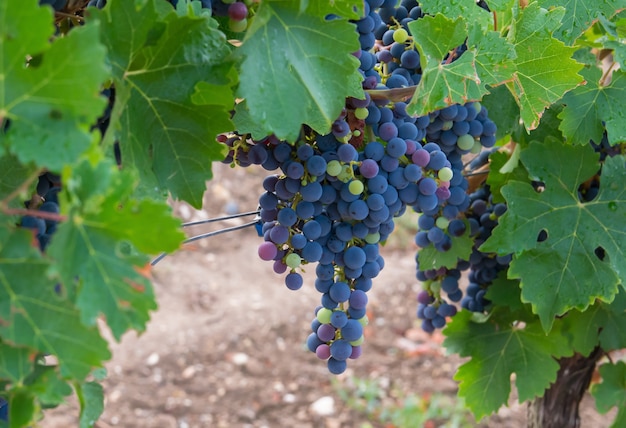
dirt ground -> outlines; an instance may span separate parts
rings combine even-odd
[[[340,428],[387,427],[378,416],[412,395],[421,399],[422,413],[440,414],[426,423],[418,418],[400,428],[449,426],[490,427],[525,427],[525,406],[512,402],[512,406],[479,423],[465,418],[466,413],[455,405],[457,385],[451,378],[462,360],[455,356],[445,356],[440,335],[429,336],[421,332],[415,318],[417,285],[414,275],[414,250],[410,233],[395,237],[383,251],[386,265],[370,293],[370,324],[367,328],[363,355],[357,361],[350,361],[347,372],[338,377],[329,374],[324,363],[303,347],[319,296],[313,286],[313,274],[305,274],[305,286],[297,292],[288,290],[269,264],[257,258],[259,239],[253,227],[201,240],[192,248],[167,257],[154,268],[155,287],[160,307],[143,335],[127,334],[120,343],[112,343],[114,357],[107,365],[109,376],[104,383],[106,399],[105,412],[96,426],[101,428],[290,427]],[[265,172],[258,170],[230,169],[224,165],[215,165],[215,179],[209,184],[204,211],[196,212],[184,206],[177,206],[177,212],[185,221],[214,217],[228,211],[254,211]],[[40,426],[44,428],[77,427],[77,406],[72,401],[66,406],[49,412]],[[608,428],[610,419],[596,413],[588,396],[582,407],[583,427]],[[244,223],[250,219],[237,219],[221,225],[205,225],[189,232],[195,234]],[[455,417],[465,421],[465,425],[455,425]]]

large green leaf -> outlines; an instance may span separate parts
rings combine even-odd
[[[96,382],[86,382],[76,386],[77,392],[81,406],[80,419],[80,428],[92,428],[104,410],[104,394],[102,385]]]
[[[568,140],[573,144],[588,144],[590,139],[599,144],[606,127],[608,140],[612,145],[626,140],[626,72],[618,70],[613,73],[611,83],[605,86],[599,85],[602,72],[597,66],[584,70],[581,74],[585,77],[586,85],[577,87],[564,96],[562,102],[565,106],[559,116],[562,121],[559,127]]]
[[[20,2],[14,1],[0,3],[0,97],[0,118],[12,120],[7,133],[0,133],[0,145],[5,146],[24,163],[32,162],[58,172],[66,164],[72,164],[90,146],[89,126],[94,123],[105,107],[105,99],[98,94],[102,85],[109,74],[104,64],[105,50],[98,40],[98,26],[94,24],[76,28],[66,36],[54,39],[53,19],[49,8],[38,7],[36,0],[25,0]],[[27,67],[25,63],[28,57],[31,58]]]
[[[21,383],[32,372],[32,357],[35,352],[31,349],[21,346],[12,346],[8,344],[0,342],[0,379],[7,380],[13,383]]]
[[[598,39],[597,42],[601,43],[604,48],[612,50],[612,53],[614,61],[619,64],[622,71],[626,69],[626,14],[623,10],[622,13],[617,15],[614,23],[603,16],[599,16],[599,21],[604,31],[603,36]]]
[[[167,3],[159,1],[113,0],[96,15],[102,26],[102,40],[109,50],[109,58],[113,68],[117,101],[112,120],[120,119],[121,127],[119,134],[124,165],[137,167],[144,183],[149,186],[153,183],[170,191],[173,197],[185,200],[196,207],[200,207],[207,180],[211,179],[211,161],[223,159],[222,146],[215,141],[216,134],[232,129],[229,112],[232,108],[233,97],[230,88],[233,84],[232,65],[226,58],[231,51],[224,35],[217,29],[215,21],[205,14],[193,15],[193,8],[178,9],[190,15],[178,15]],[[219,89],[207,103],[196,104],[206,97],[193,98],[200,81]]]
[[[28,166],[21,164],[15,156],[6,153],[4,156],[0,156],[0,200],[5,198],[21,186],[29,177],[34,171],[33,167]],[[15,207],[22,207],[22,201],[18,198],[11,200],[11,205]],[[30,195],[25,194],[21,197],[28,199]]]
[[[575,311],[568,312],[566,316],[559,320],[563,325],[562,329],[563,335],[567,336],[576,351],[587,356],[596,346],[601,345],[603,350],[608,351],[625,348],[626,344],[626,290],[622,289],[611,303],[597,302],[583,312]]]
[[[559,365],[555,359],[572,353],[564,337],[557,333],[546,336],[538,322],[527,323],[525,327],[513,325],[499,325],[492,322],[476,323],[471,321],[472,314],[468,311],[462,311],[454,317],[452,321],[444,331],[446,337],[444,344],[448,351],[458,353],[462,356],[472,358],[459,368],[454,378],[460,381],[459,392],[476,417],[479,418],[495,411],[501,406],[506,404],[510,393],[512,373],[516,374],[515,382],[520,402],[542,395],[544,391],[556,378]]]
[[[626,363],[623,361],[619,361],[613,364],[604,364],[598,369],[602,378],[602,383],[594,385],[591,390],[596,402],[597,409],[602,413],[606,413],[613,407],[617,407],[618,411],[611,428],[619,428],[626,425]]]
[[[100,337],[97,326],[87,327],[81,323],[79,313],[69,302],[63,300],[54,293],[54,282],[46,276],[49,264],[32,244],[32,233],[26,230],[11,230],[0,226],[0,333],[6,343],[26,346],[43,353],[48,353],[57,356],[62,375],[82,379],[87,376],[93,367],[99,366],[110,357],[106,341]]]
[[[560,27],[553,35],[569,45],[573,45],[577,38],[586,30],[602,15],[609,17],[613,16],[618,10],[626,7],[623,0],[596,0],[592,1],[582,0],[541,0],[541,6],[547,9],[560,6],[564,8],[565,13],[562,19]]]
[[[298,0],[300,4],[299,7],[300,12],[305,12],[308,14],[323,18],[330,14],[332,14],[347,18],[358,20],[362,16],[363,8],[363,1],[349,0],[335,0],[329,1],[307,0]],[[278,1],[285,1],[283,0],[275,0]]]
[[[493,28],[493,18],[491,14],[484,9],[477,6],[475,0],[423,0],[418,3],[425,14],[432,15],[440,14],[451,19],[455,19],[462,16],[468,22],[476,23],[484,29]]]
[[[245,100],[251,118],[266,130],[266,135],[274,134],[280,138],[295,141],[304,122],[319,133],[327,133],[345,105],[345,96],[363,97],[358,70],[359,61],[351,54],[360,48],[354,25],[344,20],[326,20],[322,18],[299,13],[297,6],[288,2],[263,2],[249,28],[243,42],[237,53],[241,59],[240,84],[237,95]]]
[[[68,289],[78,279],[80,285],[77,297],[77,304],[81,311],[82,322],[92,326],[100,314],[104,314],[113,334],[118,340],[127,329],[132,328],[142,331],[149,318],[149,312],[156,308],[152,287],[145,274],[140,273],[147,262],[147,256],[135,253],[134,248],[145,253],[171,252],[178,247],[184,236],[178,228],[180,221],[172,217],[170,208],[164,203],[147,200],[138,201],[129,197],[133,190],[135,182],[131,175],[119,171],[108,162],[101,162],[94,166],[85,161],[77,166],[71,173],[63,176],[67,198],[62,205],[68,216],[68,220],[60,225],[47,251],[55,260],[64,284]]]
[[[455,20],[449,19],[440,13],[434,16],[426,16],[408,24],[416,46],[420,54],[422,68],[423,72],[421,80],[409,105],[410,114],[423,115],[455,103],[464,103],[470,100],[478,100],[487,92],[477,73],[475,61],[475,52],[471,50],[466,51],[456,60],[450,63],[442,63],[447,54],[453,49],[463,44],[467,36],[466,21],[461,16]]]
[[[504,38],[494,31],[483,32],[479,26],[475,24],[471,26],[467,42],[469,47],[476,50],[475,64],[478,75],[483,85],[499,85],[511,78],[516,69],[515,60],[516,53],[512,45]]]
[[[510,42],[514,45],[516,54],[516,71],[513,81],[507,85],[519,102],[521,113],[521,117],[527,130],[537,127],[544,109],[562,97],[569,90],[577,86],[583,79],[577,73],[583,66],[571,58],[577,48],[567,47],[560,41],[550,36],[559,26],[565,12],[561,7],[549,11],[540,7],[535,1],[525,8],[520,10],[516,6],[517,13],[508,37]]]
[[[569,146],[559,142],[550,141],[543,144],[533,142],[521,154],[521,159],[530,176],[544,183],[545,190],[537,193],[529,183],[512,181],[500,190],[508,203],[508,210],[480,250],[502,254],[515,253],[509,272],[509,277],[521,279],[523,301],[531,303],[546,330],[550,329],[555,317],[573,309],[584,310],[597,299],[607,302],[612,301],[618,290],[618,283],[626,284],[626,230],[623,226],[626,215],[626,176],[625,157],[607,158],[602,168],[601,185],[598,196],[592,202],[582,203],[578,197],[578,186],[596,174],[600,167],[598,157],[590,146]],[[541,230],[547,231],[547,239],[541,243],[536,240]],[[600,256],[599,248],[603,249],[605,257]]]
[[[505,85],[501,85],[494,88],[489,88],[490,92],[481,100],[481,104],[487,108],[489,112],[497,112],[497,131],[496,138],[499,139],[506,135],[510,135],[514,133],[518,133],[521,127],[520,122],[520,112],[519,107],[514,97]]]
[[[47,366],[42,364],[42,362],[37,362],[33,373],[27,380],[28,387],[42,404],[49,407],[61,405],[72,392],[72,389],[65,379],[63,379],[59,376],[58,369],[54,366]]]
[[[510,155],[502,151],[496,151],[489,156],[490,161],[489,168],[489,174],[486,182],[490,189],[494,203],[505,202],[504,198],[501,193],[501,188],[507,183],[512,180],[523,181],[528,181],[527,178],[528,175],[526,169],[514,158],[515,152]],[[510,164],[509,168],[504,169],[506,165]],[[515,150],[519,150],[517,147]]]

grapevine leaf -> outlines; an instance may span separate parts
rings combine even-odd
[[[514,141],[520,142],[523,144],[527,144],[532,141],[544,142],[550,139],[557,141],[563,141],[564,139],[563,135],[559,128],[561,122],[558,116],[562,111],[562,105],[554,104],[544,111],[538,127],[530,131],[529,133],[523,132],[521,128],[513,136]]]
[[[622,141],[626,141],[626,72],[618,70],[613,73],[611,83],[606,86],[600,86],[601,70],[596,67],[585,69],[581,74],[585,77],[586,85],[578,87],[566,94],[562,101],[565,106],[559,117],[562,121],[559,128],[568,140],[575,144],[588,144],[590,139],[598,143],[602,140],[603,133],[606,126],[607,136],[610,144],[613,145]]]
[[[571,58],[577,48],[567,47],[560,41],[551,37],[551,33],[559,26],[564,13],[563,8],[558,8],[548,11],[539,7],[535,1],[519,12],[513,24],[513,29],[509,34],[509,41],[515,46],[517,68],[513,81],[507,85],[520,104],[521,117],[527,130],[537,127],[544,109],[562,97],[564,93],[578,85],[583,79],[577,73],[583,66]]]
[[[545,0],[540,3],[547,9],[554,7],[562,6],[565,11],[560,28],[553,35],[563,41],[568,45],[572,45],[581,34],[586,30],[602,15],[610,17],[616,13],[620,7],[625,8],[624,3],[619,0],[598,0],[591,2],[584,0]]]
[[[510,156],[506,153],[502,151],[496,151],[490,155],[490,159],[489,174],[487,178],[487,183],[490,187],[490,189],[494,203],[505,202],[504,198],[501,193],[501,188],[507,183],[512,180],[521,181],[527,181],[528,173],[522,164],[518,164],[511,172],[502,173],[502,169],[507,162],[509,162]]]
[[[426,16],[417,21],[410,22],[408,25],[421,58],[422,78],[408,107],[410,114],[423,115],[454,103],[464,103],[470,100],[478,100],[488,92],[482,84],[476,70],[475,61],[475,52],[469,50],[465,52],[455,61],[448,63],[442,63],[449,51],[464,43],[467,36],[466,22],[461,16],[454,21],[440,14],[434,16]]]
[[[264,128],[266,135],[275,134],[278,138],[294,141],[300,133],[301,126],[304,122],[319,133],[328,133],[344,106],[346,96],[363,98],[363,94],[360,83],[363,77],[357,71],[359,62],[351,53],[360,49],[354,25],[342,20],[329,20],[304,14],[284,3],[263,2],[249,28],[238,53],[242,60],[238,96],[245,99],[251,118]]]
[[[299,11],[322,18],[324,18],[330,14],[340,16],[346,18],[358,20],[362,17],[363,7],[363,1],[347,0],[335,0],[327,1],[305,0],[299,0],[300,4]]]
[[[80,428],[89,428],[93,427],[95,423],[102,413],[104,409],[104,395],[102,385],[96,382],[87,382],[77,386],[77,394],[80,398],[81,409],[80,414]]]
[[[618,408],[618,413],[611,427],[623,427],[626,423],[626,363],[623,361],[618,361],[614,364],[607,363],[600,366],[599,371],[602,378],[602,383],[594,384],[590,390],[595,399],[597,408],[600,413],[606,413],[614,406]]]
[[[475,66],[482,85],[498,85],[507,80],[511,79],[513,74],[516,69],[514,61],[516,55],[513,46],[504,38],[494,31],[485,32],[480,31],[480,27],[476,25],[471,26],[467,42],[470,49],[476,49]]]
[[[69,174],[64,174],[63,179],[68,195],[68,202],[62,205],[68,211],[68,220],[60,225],[48,249],[48,253],[56,259],[59,272],[65,286],[70,287],[79,277],[80,285],[77,300],[83,322],[88,325],[94,325],[99,314],[104,314],[115,338],[119,340],[122,334],[129,328],[144,330],[150,311],[156,308],[152,287],[146,274],[141,274],[147,261],[145,254],[136,255],[133,248],[145,253],[171,252],[179,246],[184,236],[178,228],[180,221],[170,216],[170,208],[164,203],[148,200],[129,199],[135,183],[131,175],[120,171],[108,162],[102,162],[94,166],[84,161]]]
[[[80,321],[79,313],[69,302],[61,300],[54,292],[54,283],[45,275],[50,265],[33,246],[31,232],[23,230],[12,231],[6,228],[0,228],[0,286],[4,290],[0,295],[0,333],[6,342],[27,347],[57,356],[62,375],[81,379],[88,375],[93,366],[100,366],[102,361],[110,358],[106,341],[101,338],[96,327],[86,327]]]
[[[35,398],[26,388],[19,388],[11,394],[8,407],[8,419],[10,422],[10,427],[26,427],[33,423],[34,415],[36,411]]]
[[[135,1],[114,1],[100,12],[94,11],[102,25],[102,40],[109,50],[109,56],[113,69],[117,103],[112,118],[119,118],[121,123],[120,138],[123,159],[136,166],[143,182],[150,184],[155,182],[162,188],[168,189],[174,198],[186,200],[195,207],[201,207],[206,180],[211,179],[211,161],[223,159],[222,146],[215,141],[216,134],[232,129],[229,115],[233,98],[229,88],[233,85],[232,65],[225,57],[231,52],[224,36],[216,27],[215,21],[206,14],[193,15],[193,7],[185,10],[190,15],[180,16],[169,8],[163,11],[157,6],[168,6],[155,1],[141,2]],[[215,89],[215,94],[208,103],[201,102],[207,97],[195,94],[209,88]],[[201,81],[209,86],[196,86]]]
[[[480,80],[476,72],[474,52],[467,51],[457,60],[449,64],[437,64],[427,68],[423,72],[422,77],[411,102],[416,109],[414,114],[424,115],[431,111],[443,108],[451,104],[458,103],[463,104],[471,100],[478,100],[489,91],[480,85]]]
[[[509,278],[521,278],[522,300],[533,304],[533,311],[538,314],[546,331],[550,329],[555,317],[575,308],[582,311],[597,299],[607,302],[612,301],[618,290],[618,283],[626,284],[626,229],[622,226],[626,214],[626,172],[624,156],[607,158],[602,168],[602,183],[598,196],[591,202],[581,203],[578,197],[578,187],[599,170],[598,156],[590,146],[568,146],[558,142],[550,141],[543,144],[533,142],[521,154],[521,159],[531,176],[545,184],[545,190],[537,193],[529,183],[512,181],[500,190],[508,203],[508,210],[501,218],[491,237],[481,246],[481,250],[500,254],[517,253],[509,269]],[[536,242],[541,230],[547,231],[547,240]],[[607,257],[600,257],[597,252],[600,247]]]
[[[448,18],[455,19],[462,16],[468,22],[477,23],[481,28],[486,29],[490,27],[493,20],[492,15],[487,11],[482,8],[477,6],[475,0],[462,0],[458,1],[444,0],[423,0],[418,3],[425,14],[432,15],[439,13]]]
[[[503,136],[519,132],[520,126],[520,111],[516,100],[504,84],[488,90],[491,92],[481,99],[481,104],[486,107],[488,111],[498,112],[498,122],[496,138],[500,140]]]
[[[61,379],[56,368],[52,366],[45,366],[37,363],[35,371],[27,383],[29,388],[35,395],[38,400],[43,404],[47,406],[57,406],[63,403],[66,397],[72,393],[72,389],[65,380]]]
[[[512,4],[516,2],[518,0],[485,0],[489,7],[492,12],[497,11],[510,11],[512,7]]]
[[[500,325],[491,322],[477,323],[471,321],[471,313],[467,311],[460,311],[444,331],[446,338],[443,345],[451,352],[457,352],[463,357],[472,357],[459,368],[454,378],[460,382],[459,392],[478,419],[493,412],[506,403],[510,393],[511,381],[511,374],[516,373],[516,384],[520,402],[542,395],[545,389],[555,380],[559,366],[555,358],[567,355],[571,352],[566,340],[558,334],[545,335],[538,322],[529,323],[523,328],[507,325]]]
[[[32,365],[30,361],[34,351],[28,348],[19,346],[12,346],[8,344],[0,342],[0,379],[7,380],[14,384],[22,382],[31,371]]]
[[[6,153],[4,156],[0,156],[0,200],[4,199],[17,189],[27,180],[34,169],[31,167],[21,164],[15,156]],[[11,201],[11,206],[16,207],[22,204],[22,200],[15,199]]]
[[[493,305],[493,311],[501,309],[508,321],[526,320],[529,313],[532,315],[531,310],[520,300],[520,293],[519,280],[513,280],[506,278],[506,274],[503,272],[488,286],[485,298],[489,300]],[[494,316],[493,313],[489,315]]]
[[[626,69],[626,18],[618,18],[615,23],[610,21],[601,15],[599,18],[599,22],[602,26],[606,34],[598,40],[602,44],[605,49],[609,49],[613,51],[613,55],[614,61],[620,65],[621,70]]]
[[[233,123],[235,124],[235,128],[242,134],[250,133],[253,139],[259,140],[267,136],[266,130],[251,118],[249,111],[244,100],[236,105],[235,109],[235,113],[233,117]]]
[[[422,248],[418,251],[418,262],[421,270],[434,269],[438,269],[442,267],[450,268],[454,268],[457,264],[459,260],[468,260],[472,251],[473,241],[469,235],[469,225],[466,233],[459,237],[451,236],[452,246],[450,250],[445,252],[438,251],[432,243],[428,247]]]
[[[597,302],[583,312],[571,311],[561,320],[563,324],[562,333],[569,337],[575,350],[584,355],[588,355],[599,343],[606,352],[626,347],[626,292],[623,288],[611,304]]]
[[[36,0],[26,0],[22,2],[3,2],[0,6],[0,96],[0,118],[11,119],[11,124],[6,133],[0,133],[0,144],[6,146],[24,164],[31,162],[58,172],[66,164],[72,164],[90,145],[89,125],[93,124],[105,107],[105,99],[98,94],[109,73],[104,65],[105,50],[98,40],[98,27],[94,25],[78,27],[67,35],[49,42],[54,33],[53,20],[49,8],[38,7]],[[28,68],[24,64],[27,57],[31,58]]]

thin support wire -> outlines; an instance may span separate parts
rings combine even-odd
[[[187,239],[182,243],[184,244],[196,241],[202,239],[214,236],[228,232],[238,230],[257,225],[259,220],[255,220],[241,225],[226,228],[202,234]],[[164,258],[167,256],[167,253],[162,253],[150,262],[151,266],[154,266]]]
[[[253,211],[219,217],[191,222],[183,223],[181,227],[187,227],[197,225],[210,223],[237,218],[254,215],[259,215],[261,211],[257,210]]]

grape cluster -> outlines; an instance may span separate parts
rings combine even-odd
[[[379,253],[379,243],[385,241],[394,228],[394,217],[401,215],[409,205],[417,209],[435,210],[449,197],[448,186],[452,172],[444,154],[433,145],[427,147],[405,136],[397,136],[405,123],[412,125],[414,139],[417,128],[402,106],[378,107],[368,97],[364,100],[348,99],[344,113],[335,121],[330,134],[320,135],[308,130],[303,139],[291,144],[271,136],[259,141],[237,135],[224,136],[220,139],[231,148],[225,161],[243,166],[258,164],[271,171],[280,169],[282,173],[269,176],[263,182],[264,191],[259,200],[264,241],[259,247],[259,257],[273,263],[274,270],[280,274],[287,272],[284,282],[289,289],[296,290],[303,286],[303,279],[298,270],[302,264],[317,263],[315,287],[323,295],[312,326],[314,330],[307,342],[309,349],[321,358],[327,360],[331,373],[342,373],[346,367],[346,359],[359,356],[363,325],[367,323],[366,313],[367,293],[385,263]],[[364,126],[370,115],[375,115],[372,128],[379,137],[365,143],[363,136]]]
[[[437,270],[427,269],[422,270],[418,267],[416,277],[424,284],[424,290],[418,294],[418,318],[422,320],[422,327],[424,331],[431,332],[446,325],[446,316],[453,316],[458,309],[452,303],[460,302],[462,308],[475,312],[483,312],[491,302],[484,297],[488,288],[499,275],[503,271],[507,270],[513,255],[499,256],[492,253],[484,253],[478,249],[491,235],[492,231],[498,223],[498,219],[505,213],[507,208],[504,203],[494,203],[488,185],[483,185],[469,195],[469,206],[463,213],[465,221],[458,219],[453,220],[448,227],[457,221],[463,224],[464,232],[467,228],[469,235],[473,240],[473,249],[468,261],[460,260],[453,269],[443,268]],[[469,283],[465,291],[465,296],[459,285],[462,271],[469,269],[468,279]],[[447,300],[442,296],[443,292],[447,296]]]
[[[375,97],[366,92],[365,99],[348,98],[340,116],[335,120],[329,133],[321,135],[304,126],[297,142],[280,141],[274,135],[254,141],[250,136],[236,133],[222,135],[217,139],[230,148],[224,162],[239,166],[260,165],[267,170],[280,172],[269,176],[263,181],[264,193],[259,197],[262,241],[258,249],[259,257],[272,263],[275,273],[284,274],[285,285],[292,290],[302,288],[304,281],[300,270],[306,265],[315,263],[315,287],[321,294],[321,305],[316,308],[307,343],[308,348],[326,362],[331,373],[339,374],[347,368],[346,360],[360,357],[364,327],[367,323],[367,292],[372,288],[372,281],[385,266],[378,247],[394,229],[394,218],[401,215],[409,208],[422,213],[419,237],[424,245],[435,245],[439,251],[449,251],[452,244],[449,234],[463,235],[468,224],[457,217],[470,206],[467,181],[463,175],[463,155],[478,152],[495,144],[495,127],[488,117],[486,109],[477,103],[450,106],[425,116],[415,117],[406,113],[407,102],[389,99],[378,90]],[[399,7],[395,1],[367,0],[363,17],[355,23],[362,49],[354,54],[359,58],[363,89],[393,89],[419,84],[421,73],[419,55],[405,24],[423,15],[416,1],[403,1]],[[443,320],[456,312],[456,305],[437,303],[437,315]],[[435,272],[433,278],[441,276],[444,272]]]

